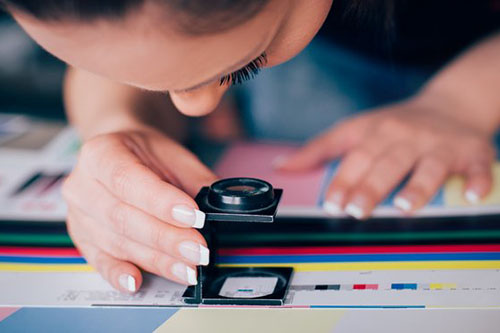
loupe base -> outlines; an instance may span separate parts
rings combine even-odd
[[[293,268],[288,267],[198,267],[198,285],[188,287],[183,296],[185,304],[237,305],[283,306],[284,304],[288,289],[290,285],[293,272]]]

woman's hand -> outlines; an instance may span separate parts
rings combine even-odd
[[[201,187],[214,181],[215,177],[195,156],[173,141],[152,129],[133,130],[100,135],[89,140],[83,145],[77,165],[64,184],[63,193],[69,207],[67,224],[69,233],[78,248],[90,264],[96,268],[115,288],[128,292],[137,292],[142,282],[140,268],[171,280],[190,285],[197,284],[195,266],[208,264],[209,253],[205,241],[199,232],[194,229],[203,227],[205,218],[192,198]]]
[[[326,161],[342,156],[342,162],[327,192],[324,208],[328,213],[337,214],[344,210],[348,214],[358,219],[363,219],[369,216],[372,211],[409,173],[410,179],[394,200],[394,204],[406,213],[410,213],[426,204],[450,175],[461,174],[466,178],[465,196],[468,201],[474,203],[490,191],[492,184],[492,176],[491,167],[494,156],[494,149],[491,143],[491,133],[459,120],[454,115],[455,111],[463,115],[465,111],[472,115],[475,110],[458,110],[459,106],[443,98],[438,98],[429,94],[415,97],[407,101],[379,109],[342,122],[324,134],[315,139],[280,165],[278,169],[290,171],[308,170]]]

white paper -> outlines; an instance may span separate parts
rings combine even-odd
[[[403,306],[433,308],[500,308],[500,270],[395,270],[391,271],[295,272],[285,303],[286,306],[306,306],[315,305],[343,307],[347,306],[358,307]],[[134,296],[120,293],[112,288],[101,276],[93,272],[57,273],[43,272],[18,273],[14,272],[1,272],[0,277],[0,306],[88,306],[97,305],[184,306],[182,295],[187,287],[146,273],[143,288]],[[255,281],[233,280],[222,288],[221,295],[229,297],[236,289],[253,288],[256,295],[270,293],[277,282],[266,277],[255,285]],[[455,285],[454,288],[435,289],[399,290],[391,289],[391,283],[416,283],[423,286],[427,284],[436,283]],[[314,285],[339,284],[352,287],[339,290],[315,290]],[[353,290],[352,284],[379,284],[378,290]]]
[[[219,292],[219,296],[233,298],[252,298],[263,297],[272,294],[274,291],[279,278],[276,277],[228,277],[224,282]]]

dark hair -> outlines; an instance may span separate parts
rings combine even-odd
[[[171,12],[169,17],[175,17],[174,21],[179,24],[184,32],[196,34],[221,31],[242,23],[251,18],[267,4],[270,0],[0,0],[0,4],[8,11],[14,9],[27,13],[41,20],[53,21],[74,20],[81,22],[90,22],[100,19],[119,19],[130,13],[132,10],[139,9],[148,2],[163,5],[167,12]]]

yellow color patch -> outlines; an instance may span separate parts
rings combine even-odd
[[[441,283],[430,283],[429,287],[431,290],[442,289],[443,289],[443,284]]]
[[[273,331],[277,332],[298,333],[308,332],[323,333],[330,333],[345,311],[337,309],[305,309],[283,308],[274,309],[264,308],[257,309],[243,308],[183,308],[176,313],[158,328],[155,333],[210,333],[233,332],[244,333],[267,332]]]
[[[95,271],[92,266],[85,264],[36,264],[28,263],[30,264],[20,263],[0,263],[0,271],[19,272],[90,272]]]

